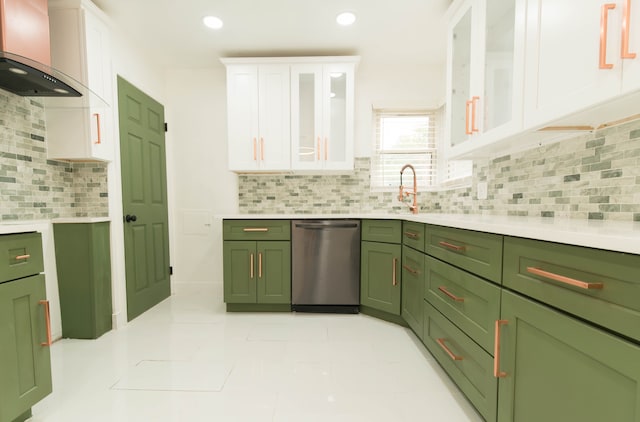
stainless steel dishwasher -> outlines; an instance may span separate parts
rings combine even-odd
[[[360,299],[360,220],[330,219],[332,220],[292,220],[292,307],[293,311],[357,313]]]

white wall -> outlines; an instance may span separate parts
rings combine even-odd
[[[168,122],[169,126],[168,164],[173,193],[171,207],[174,218],[171,232],[173,275],[172,282],[175,287],[185,283],[195,282],[215,284],[218,292],[222,295],[222,248],[221,215],[237,213],[238,200],[237,176],[227,170],[226,119],[226,69],[221,65],[210,69],[172,69],[166,73]],[[444,102],[445,87],[444,66],[405,66],[393,63],[371,64],[363,60],[358,68],[356,76],[356,97],[355,156],[370,156],[372,143],[371,118],[372,106],[403,108],[412,107],[436,107]]]

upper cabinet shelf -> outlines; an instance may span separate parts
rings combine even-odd
[[[113,76],[111,62],[110,37],[107,17],[92,2],[85,0],[49,0],[49,9],[52,65],[87,86],[91,91],[90,95],[75,99],[48,99],[46,103],[47,145],[48,158],[54,159],[102,161],[109,161],[113,159],[114,122],[112,108],[112,80]]]
[[[344,170],[353,170],[354,72],[360,58],[351,56],[335,57],[238,58],[221,59],[227,69],[227,96],[229,169],[236,172],[266,172]]]
[[[461,0],[454,2],[450,9],[448,73],[447,157],[452,158],[468,158],[494,156],[528,148],[571,136],[578,131],[588,131],[640,117],[640,43],[640,3],[629,0]]]

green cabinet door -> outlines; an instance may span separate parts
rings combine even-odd
[[[112,329],[112,301],[110,259],[109,222],[97,223],[54,223],[55,249],[62,322],[62,335],[66,338],[95,339]]]
[[[224,302],[228,303],[257,303],[256,286],[256,267],[255,262],[257,258],[256,247],[256,241],[223,241]]]
[[[12,421],[30,410],[30,407],[52,392],[51,368],[49,347],[40,344],[47,341],[47,331],[44,306],[38,302],[46,299],[44,275],[36,275],[0,284],[0,422]]]
[[[573,318],[510,292],[504,291],[502,297],[502,319],[508,322],[500,327],[501,341],[500,370],[507,374],[499,382],[498,421],[506,422],[572,421],[589,422],[615,421],[640,422],[640,347]]]
[[[278,304],[287,304],[291,303],[291,250],[289,241],[266,241],[262,242],[257,242],[257,303]]]
[[[400,269],[401,245],[363,241],[361,245],[361,304],[395,315],[400,315],[401,307],[401,283],[402,273]]]
[[[422,339],[423,335],[423,306],[425,271],[424,272],[425,258],[422,253],[404,245],[402,253],[402,308],[401,315],[413,331]]]

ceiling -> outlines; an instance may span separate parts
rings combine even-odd
[[[446,51],[444,13],[452,0],[92,0],[119,25],[131,41],[142,46],[162,65],[168,67],[202,67],[218,65],[220,57],[316,55],[360,55],[366,62],[397,62],[411,64],[444,64]],[[345,11],[356,12],[357,20],[352,27],[341,27],[335,23],[336,14]],[[207,15],[216,15],[224,21],[224,27],[216,32],[203,26],[202,18]]]

